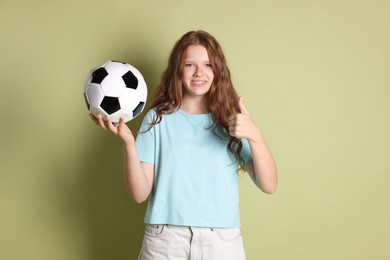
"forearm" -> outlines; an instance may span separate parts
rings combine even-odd
[[[125,185],[132,199],[137,203],[141,203],[147,199],[152,189],[153,183],[153,179],[150,178],[153,177],[148,175],[154,174],[150,172],[146,172],[139,159],[134,140],[130,144],[123,144],[124,166],[124,179]]]
[[[258,128],[256,132],[251,139],[248,139],[250,147],[252,154],[252,158],[253,164],[248,171],[256,185],[264,192],[270,194],[274,193],[277,187],[278,182],[276,165],[271,153],[260,130]]]

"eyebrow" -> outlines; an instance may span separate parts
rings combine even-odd
[[[184,60],[184,62],[194,62],[196,61],[188,60]],[[212,62],[208,60],[206,61],[202,61],[200,62],[210,63]]]

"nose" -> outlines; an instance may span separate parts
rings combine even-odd
[[[194,72],[194,76],[198,77],[203,75],[203,71],[201,67],[199,66],[197,66]]]

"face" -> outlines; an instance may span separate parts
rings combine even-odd
[[[210,89],[213,82],[214,76],[213,70],[207,51],[205,47],[201,45],[191,45],[184,51],[183,70],[182,80],[184,87],[184,94],[185,98],[192,97],[198,97],[202,98],[206,96]]]

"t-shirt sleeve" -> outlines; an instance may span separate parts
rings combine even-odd
[[[250,148],[249,141],[248,143],[247,139],[241,139],[242,143],[243,144],[242,149],[240,154],[245,163],[246,163],[252,159],[252,154]]]
[[[154,164],[155,162],[155,151],[156,141],[155,126],[151,127],[151,123],[155,114],[154,110],[149,110],[149,111],[145,116],[143,120],[138,134],[136,138],[136,146],[139,158],[140,161]]]

